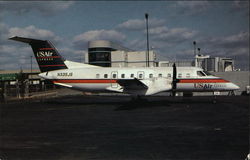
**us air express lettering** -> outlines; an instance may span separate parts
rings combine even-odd
[[[209,84],[199,83],[194,83],[194,88],[201,89],[212,89],[213,85]]]
[[[49,51],[39,51],[36,53],[37,57],[49,57],[53,55],[53,52]]]
[[[214,87],[217,88],[224,88],[228,86],[225,84],[214,84]]]

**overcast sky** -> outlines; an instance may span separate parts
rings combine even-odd
[[[9,37],[18,36],[47,40],[51,41],[66,59],[80,62],[84,60],[84,55],[87,51],[87,42],[93,40],[111,40],[131,49],[140,51],[146,50],[145,13],[149,13],[149,33],[150,47],[156,51],[158,60],[189,60],[193,58],[193,41],[197,41],[197,47],[201,48],[201,53],[213,56],[228,57],[234,58],[236,67],[244,70],[248,69],[249,63],[249,1],[134,1],[64,1],[46,1],[42,2],[30,1],[9,2],[5,1],[0,1],[0,69],[8,70],[11,69],[26,69],[30,68],[30,56],[33,55],[32,49],[26,44],[8,40]],[[37,64],[33,58],[33,66],[37,68]]]

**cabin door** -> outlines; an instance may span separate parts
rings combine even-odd
[[[117,88],[118,87],[118,83],[116,83],[116,81],[118,78],[118,72],[116,71],[112,71],[111,74],[110,78],[111,76],[111,87],[113,88]]]

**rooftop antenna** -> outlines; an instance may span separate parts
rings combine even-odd
[[[146,61],[146,67],[149,67],[149,42],[148,29],[148,13],[145,13],[146,23],[147,37],[147,48]]]
[[[32,56],[30,56],[30,79],[32,76]]]
[[[196,41],[193,41],[194,49],[194,56],[196,56]]]
[[[198,55],[200,55],[200,50],[202,49],[198,48]]]

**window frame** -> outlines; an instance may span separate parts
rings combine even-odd
[[[100,79],[100,74],[98,72],[96,75],[96,79]]]
[[[182,73],[178,73],[177,78],[182,78]]]
[[[149,78],[153,78],[153,74],[151,72],[149,75]]]
[[[125,78],[125,74],[123,74],[125,73],[121,74],[121,78]]]
[[[107,79],[108,78],[108,74],[104,74],[104,78]]]

